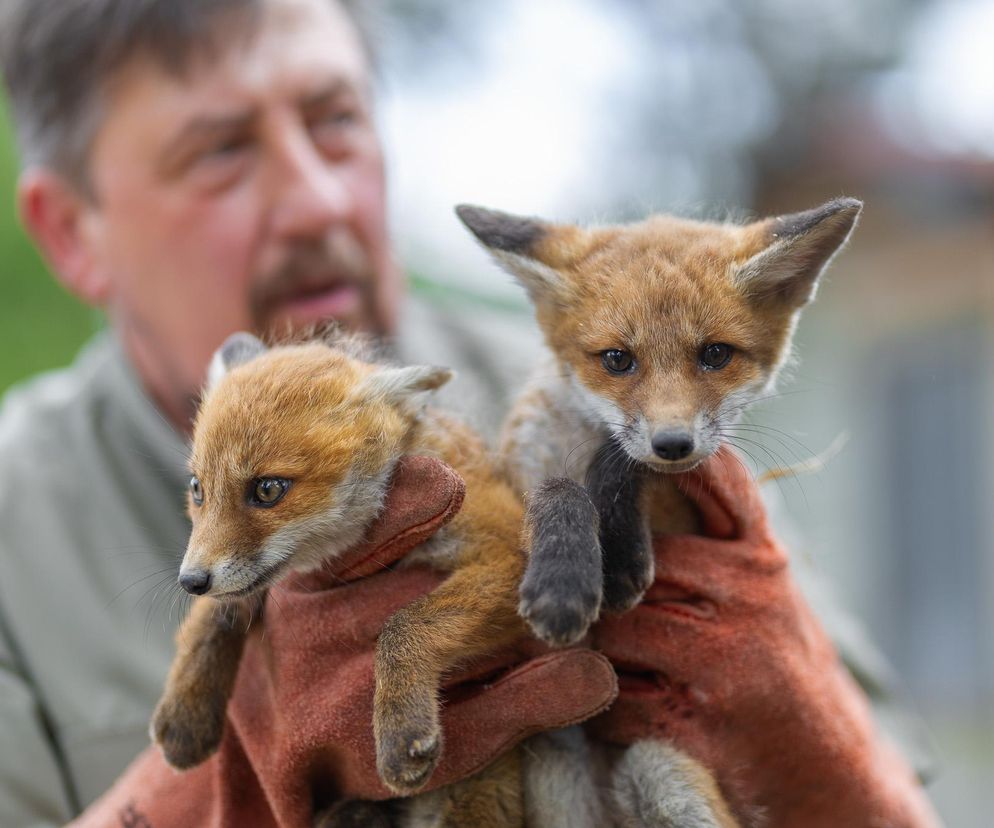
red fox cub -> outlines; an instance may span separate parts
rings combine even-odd
[[[425,395],[450,380],[450,370],[431,367],[387,367],[366,362],[351,339],[331,345],[320,342],[269,348],[249,334],[235,334],[220,348],[212,364],[208,389],[195,421],[188,506],[194,526],[178,579],[189,592],[219,600],[228,611],[219,613],[215,601],[199,598],[177,636],[178,651],[152,722],[152,735],[173,767],[195,766],[217,749],[248,623],[263,591],[291,570],[310,570],[359,542],[381,510],[388,481],[399,457],[410,452],[437,456],[461,474],[467,488],[463,507],[447,526],[411,554],[451,575],[433,592],[397,612],[385,625],[377,646],[374,715],[378,770],[384,782],[401,795],[419,790],[435,768],[441,747],[437,693],[439,679],[458,661],[498,650],[528,634],[515,606],[525,559],[519,542],[523,505],[489,460],[484,442],[462,425],[425,406]],[[481,819],[468,824],[497,824]]]
[[[457,207],[458,216],[501,265],[527,289],[548,348],[506,422],[501,453],[516,489],[527,494],[526,535],[530,558],[520,591],[519,610],[538,637],[556,646],[581,640],[602,609],[619,613],[637,604],[653,579],[652,534],[698,531],[699,517],[666,475],[690,469],[734,436],[731,431],[745,407],[770,390],[790,351],[790,342],[801,308],[813,298],[821,274],[852,231],[863,205],[842,197],[805,212],[738,225],[697,222],[659,214],[636,224],[585,229],[468,206]],[[626,824],[715,826],[734,824],[714,785],[699,787],[697,801],[687,800],[667,778],[701,779],[691,761],[668,746],[645,741],[627,751],[607,786],[621,812],[643,816]],[[560,816],[555,825],[602,825],[580,811]],[[588,773],[573,767],[581,787],[595,784]]]

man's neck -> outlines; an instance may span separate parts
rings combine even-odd
[[[116,333],[146,392],[157,409],[176,431],[185,436],[190,436],[195,411],[195,391],[185,389],[181,372],[167,359],[162,358],[167,349],[158,348],[131,327],[118,328]]]

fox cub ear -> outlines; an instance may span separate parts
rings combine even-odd
[[[383,368],[368,376],[361,384],[359,390],[361,394],[385,400],[391,404],[398,404],[409,400],[419,393],[437,390],[453,378],[454,372],[448,368],[432,366],[409,366],[397,368]]]
[[[268,347],[259,339],[248,332],[236,332],[228,337],[214,354],[208,369],[207,388],[211,389],[231,370],[237,366],[248,362],[266,351]]]
[[[838,198],[810,210],[766,220],[757,224],[764,248],[741,266],[734,277],[736,284],[743,292],[761,302],[771,302],[791,308],[800,308],[814,298],[818,280],[834,256],[847,241],[862,211],[862,202],[851,198]]]
[[[482,244],[492,251],[509,253],[526,256],[533,255],[533,249],[547,231],[546,223],[537,218],[521,217],[498,211],[465,204],[456,206],[455,211],[460,219]]]
[[[547,243],[564,234],[565,229],[536,218],[528,218],[461,203],[456,209],[456,214],[490,253],[496,262],[518,280],[535,303],[553,294],[562,286],[562,276],[554,270],[560,262],[554,260],[561,254],[561,245]]]

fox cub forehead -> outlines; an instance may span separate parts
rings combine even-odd
[[[747,354],[767,373],[783,362],[798,311],[814,297],[821,274],[852,232],[863,205],[855,199],[840,198],[803,212],[765,219],[742,225],[701,222],[660,214],[633,224],[586,228],[463,205],[456,208],[457,214],[498,263],[526,288],[548,343],[559,358],[573,363],[609,349],[625,349],[666,366],[684,362],[708,342],[724,342]]]
[[[253,419],[266,414],[281,418],[312,409],[330,410],[343,404],[373,368],[321,344],[313,343],[268,349],[243,362],[232,365],[209,389],[200,413],[205,418],[215,413],[226,412],[232,414],[251,411],[257,412]]]
[[[300,472],[317,464],[347,466],[375,448],[388,450],[402,440],[420,413],[419,396],[444,384],[452,375],[448,369],[425,366],[391,367],[364,362],[334,347],[318,342],[268,348],[249,334],[235,334],[218,351],[211,366],[209,382],[194,425],[192,463],[195,467],[245,474],[262,474],[268,465],[279,464],[283,473]]]
[[[692,292],[728,300],[733,294],[762,310],[792,313],[812,299],[817,282],[827,264],[846,241],[863,207],[856,199],[839,198],[807,211],[738,225],[694,221],[668,215],[656,215],[634,224],[586,228],[465,205],[456,208],[458,216],[503,267],[522,283],[536,305],[565,309],[583,302],[598,302],[608,290],[624,302],[626,289],[632,298],[684,299]]]

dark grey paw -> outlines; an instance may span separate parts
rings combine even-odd
[[[208,703],[189,704],[178,698],[164,698],[155,710],[150,729],[150,734],[154,742],[159,745],[167,762],[176,769],[185,770],[199,765],[213,754],[220,744],[224,725],[224,707]]]
[[[582,639],[599,614],[603,587],[603,570],[598,533],[598,518],[589,495],[583,486],[567,478],[555,478],[543,482],[529,495],[525,519],[525,534],[529,541],[529,560],[520,589],[519,613],[529,624],[537,637],[554,646],[570,645]]]
[[[604,574],[604,607],[606,611],[617,613],[626,611],[637,605],[654,579],[654,564],[648,539],[646,539],[644,553],[629,549],[625,555],[619,554],[610,557],[605,553],[606,570]],[[606,565],[610,559],[610,570]]]
[[[535,573],[529,568],[520,588],[519,614],[525,619],[537,637],[552,646],[565,646],[577,643],[586,635],[590,627],[598,618],[601,605],[602,581],[601,572],[585,573],[586,577],[576,577],[577,573],[565,570],[556,581]]]
[[[604,608],[611,612],[621,612],[631,608],[639,602],[653,580],[654,566],[649,529],[641,508],[642,492],[647,471],[638,465],[620,461],[618,456],[624,456],[623,449],[609,439],[595,455],[587,472],[587,488],[599,518],[599,540],[603,555],[604,581]]]
[[[400,795],[408,795],[417,791],[426,784],[438,763],[441,751],[441,731],[434,717],[423,721],[411,720],[399,723],[395,717],[387,717],[398,723],[377,728],[377,766],[379,774],[385,785]]]

